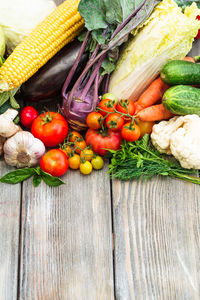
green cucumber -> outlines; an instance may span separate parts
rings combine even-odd
[[[160,75],[162,80],[166,83],[170,85],[177,85],[181,84],[186,85],[200,85],[200,65],[195,63],[182,60],[173,60],[164,65],[161,71]]]
[[[168,89],[164,94],[162,100],[162,102],[165,108],[175,114],[179,115],[196,114],[200,116],[200,89],[190,86],[178,85]]]

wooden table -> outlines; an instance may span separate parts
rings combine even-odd
[[[109,180],[106,167],[101,171],[93,172],[91,176],[81,176],[78,171],[69,171],[64,178],[66,184],[58,188],[51,188],[42,183],[39,188],[33,188],[31,180],[13,186],[0,183],[0,300],[99,300],[200,300],[200,186],[176,180],[159,178],[143,183],[138,181],[125,183]],[[1,159],[0,164],[0,176],[11,170]],[[198,54],[198,46],[196,41],[192,54]]]

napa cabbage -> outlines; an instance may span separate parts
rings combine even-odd
[[[164,0],[159,4],[158,4],[149,18],[133,32],[133,36],[127,43],[122,51],[115,70],[112,75],[109,86],[109,92],[113,93],[120,99],[130,98],[135,101],[147,87],[158,75],[164,64],[171,60],[184,58],[192,48],[192,44],[200,26],[200,22],[195,17],[200,14],[200,10],[194,2],[191,6],[185,8],[184,13],[182,10],[173,0]]]

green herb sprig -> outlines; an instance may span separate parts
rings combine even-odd
[[[133,143],[127,142],[122,143],[121,149],[116,151],[110,151],[112,155],[111,162],[109,166],[109,172],[113,178],[114,178],[126,181],[126,180],[143,179],[150,179],[154,176],[167,176],[180,179],[197,184],[200,184],[200,178],[191,175],[197,171],[190,168],[190,170],[182,168],[180,164],[176,161],[169,160],[164,158],[150,142],[148,133],[140,140],[138,140]]]

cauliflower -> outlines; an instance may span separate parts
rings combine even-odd
[[[173,118],[168,121],[163,121],[153,126],[151,138],[153,145],[157,148],[159,152],[168,154],[172,154],[180,163],[183,168],[192,169],[200,169],[200,117],[196,115],[188,115],[184,116],[178,116]]]

